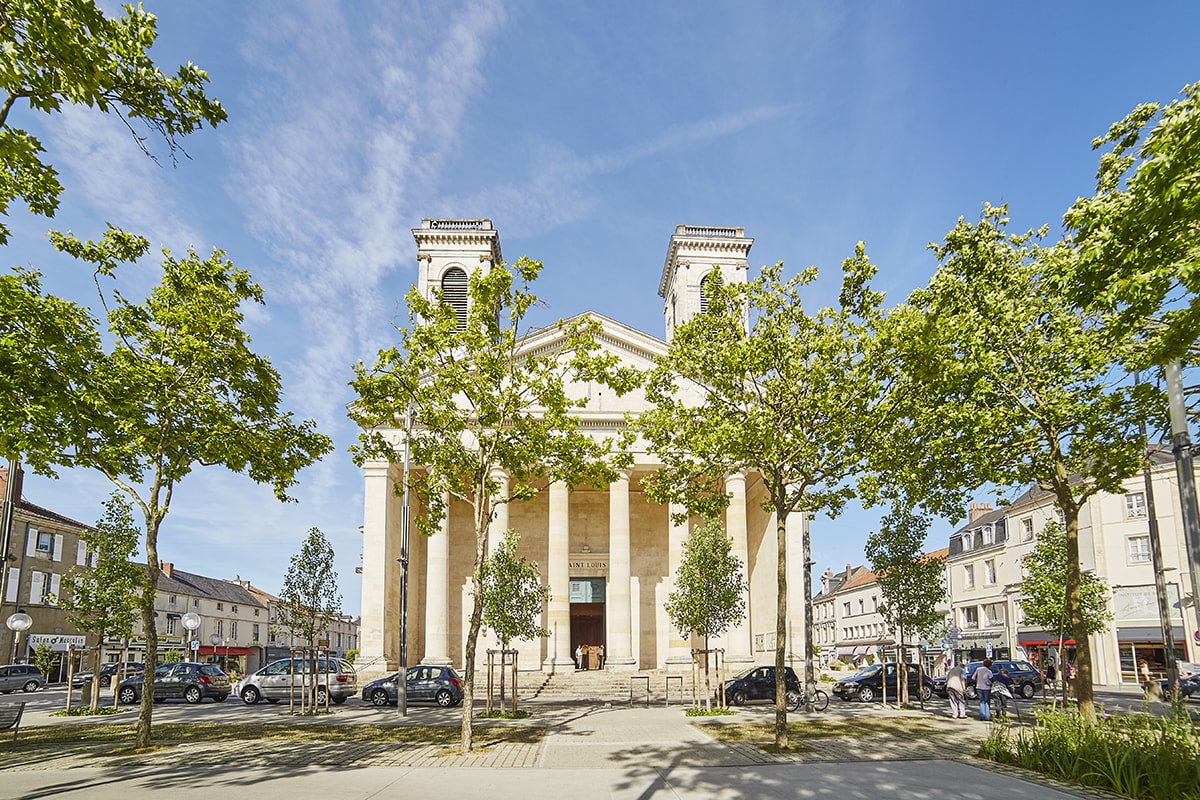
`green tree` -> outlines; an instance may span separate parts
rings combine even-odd
[[[865,554],[876,578],[882,598],[878,610],[890,627],[895,630],[902,654],[905,640],[914,633],[930,639],[945,622],[944,615],[937,607],[946,600],[944,557],[923,553],[929,525],[929,519],[906,508],[896,508],[882,519],[880,530],[869,535],[866,542]],[[908,684],[906,680],[898,681],[901,703],[908,703]],[[898,661],[903,663],[906,659],[901,655]]]
[[[42,160],[43,146],[35,136],[10,124],[12,113],[24,103],[33,111],[49,115],[60,111],[64,105],[84,105],[114,114],[125,123],[137,145],[149,155],[148,137],[155,136],[165,141],[172,161],[181,150],[180,138],[207,124],[214,127],[227,118],[221,104],[205,95],[207,74],[193,64],[181,65],[173,76],[161,72],[148,53],[157,35],[155,17],[138,7],[125,5],[121,16],[108,19],[92,0],[7,0],[0,8],[0,87],[4,91],[0,112],[0,216],[6,216],[11,201],[21,199],[35,215],[54,216],[62,189],[55,169]],[[0,221],[0,244],[6,243],[10,232],[7,225]]]
[[[551,631],[539,622],[541,614],[551,597],[548,585],[542,584],[537,564],[517,554],[520,536],[514,529],[508,529],[493,553],[487,557],[482,585],[483,601],[483,622],[496,633],[504,650],[508,649],[513,639],[524,640],[549,636]],[[500,706],[504,707],[507,681],[502,661],[500,688]]]
[[[1084,308],[1112,313],[1107,322],[1143,344],[1128,353],[1135,368],[1165,363],[1193,352],[1200,337],[1200,174],[1200,84],[1185,86],[1181,97],[1164,106],[1155,103],[1141,104],[1092,143],[1094,150],[1111,146],[1100,158],[1095,195],[1077,200],[1064,216],[1065,223],[1073,233],[1080,257],[1063,276],[1063,285],[1074,302]]]
[[[39,390],[40,416],[63,420],[59,429],[29,435],[29,425],[0,431],[0,455],[20,454],[39,472],[54,476],[55,466],[98,469],[139,508],[145,533],[146,573],[139,602],[147,644],[145,680],[151,681],[157,650],[157,632],[153,604],[159,576],[158,537],[176,487],[198,465],[221,465],[272,486],[282,501],[300,469],[328,453],[332,443],[310,421],[298,422],[281,409],[281,378],[268,361],[252,352],[243,325],[242,303],[263,303],[262,289],[217,250],[206,260],[189,251],[187,258],[177,259],[164,250],[162,281],[142,303],[134,303],[118,292],[106,298],[99,279],[113,274],[119,263],[136,259],[148,249],[146,240],[110,228],[100,242],[81,241],[70,235],[52,234],[52,240],[60,250],[94,265],[113,343],[107,351],[100,344],[99,323],[92,318],[89,336],[59,343],[66,353],[60,362],[73,368]],[[140,707],[137,746],[150,745],[153,698],[147,692]],[[57,307],[45,298],[27,295],[22,306],[48,314]],[[53,326],[52,320],[40,319],[30,323],[43,329]]]
[[[682,556],[675,575],[674,584],[664,608],[681,636],[689,637],[696,632],[704,637],[707,652],[709,637],[721,634],[736,622],[744,618],[746,609],[745,596],[747,586],[741,561],[732,554],[732,541],[718,520],[709,520],[693,528],[684,542]],[[705,707],[709,708],[712,694],[709,671],[709,658],[705,655]]]
[[[668,352],[648,377],[646,393],[654,408],[642,414],[637,425],[665,466],[644,482],[651,497],[660,501],[675,500],[701,516],[716,517],[729,500],[724,489],[724,476],[737,471],[755,471],[762,477],[766,497],[762,507],[775,515],[777,552],[776,689],[775,741],[780,748],[788,745],[784,683],[788,609],[786,521],[791,512],[838,514],[856,489],[849,481],[862,467],[882,391],[871,360],[872,335],[882,297],[867,287],[876,269],[867,259],[861,242],[854,257],[845,260],[838,305],[807,314],[799,295],[818,276],[815,267],[788,281],[782,279],[782,264],[766,269],[752,283],[724,285],[708,280],[709,310],[676,329]],[[812,651],[811,570],[804,567],[805,684],[816,683]],[[808,526],[804,527],[801,560],[806,565],[812,560]]]
[[[1033,549],[1022,560],[1023,570],[1021,607],[1027,624],[1038,626],[1062,639],[1064,632],[1073,631],[1068,608],[1066,591],[1068,566],[1067,540],[1063,530],[1056,522],[1051,521],[1043,528]],[[1079,590],[1081,615],[1088,635],[1104,631],[1112,617],[1107,606],[1107,589],[1103,581],[1092,572],[1081,572]]]
[[[115,490],[104,505],[105,511],[95,528],[82,531],[80,537],[95,556],[91,568],[72,567],[63,582],[66,590],[58,602],[68,620],[79,629],[94,634],[98,642],[92,653],[92,684],[90,713],[97,713],[100,684],[101,646],[106,636],[125,638],[131,635],[138,612],[138,596],[145,572],[135,561],[141,533],[133,521],[132,504]]]
[[[389,441],[383,432],[395,429],[395,420],[413,412],[417,421],[408,438],[412,462],[422,466],[411,474],[410,487],[423,501],[428,513],[416,519],[420,533],[431,536],[447,513],[444,495],[467,503],[472,508],[474,543],[472,578],[475,587],[486,583],[489,529],[496,505],[534,497],[536,481],[545,478],[570,485],[606,485],[627,457],[609,441],[599,440],[581,431],[575,413],[587,400],[569,398],[564,390],[567,379],[602,380],[625,392],[634,378],[613,369],[616,359],[602,356],[596,343],[596,324],[587,317],[558,323],[562,347],[553,353],[522,351],[520,334],[529,309],[538,301],[529,289],[543,265],[524,257],[511,265],[502,264],[470,275],[465,325],[460,326],[453,307],[442,302],[440,291],[426,299],[414,288],[407,296],[409,327],[398,327],[399,344],[380,352],[373,367],[358,363],[352,385],[359,396],[349,414],[364,430],[354,451],[358,464],[371,459],[403,460],[403,442]],[[472,750],[472,708],[477,641],[483,617],[483,592],[475,592],[466,638],[462,724],[462,752]],[[508,473],[507,490],[503,491],[497,470]]]
[[[48,645],[40,641],[34,650],[34,663],[49,680],[56,662],[58,658]]]
[[[278,626],[302,641],[310,648],[314,648],[319,637],[341,613],[341,595],[338,589],[338,576],[334,566],[334,550],[323,533],[316,527],[310,529],[300,551],[292,556],[283,582],[278,609]]]
[[[1159,396],[1149,385],[1131,386],[1117,367],[1129,347],[1094,316],[1072,310],[1057,281],[1061,263],[1076,256],[1066,244],[1042,249],[1035,240],[1045,232],[1006,234],[1006,208],[986,206],[977,225],[960,220],[941,244],[931,246],[941,263],[927,287],[916,291],[890,315],[888,337],[896,357],[892,401],[906,424],[895,426],[875,453],[875,469],[917,501],[950,516],[959,516],[966,495],[984,486],[1037,486],[1051,493],[1064,516],[1067,552],[1066,591],[1072,633],[1077,642],[1080,712],[1093,721],[1091,656],[1080,591],[1079,512],[1089,497],[1100,492],[1120,491],[1121,481],[1139,470],[1146,447],[1137,422],[1158,404]]]

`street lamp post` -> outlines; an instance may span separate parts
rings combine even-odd
[[[21,636],[22,633],[28,630],[32,625],[33,620],[29,615],[20,611],[18,611],[8,617],[6,621],[7,626],[11,631],[15,633],[16,639],[13,649],[12,663],[16,663],[18,658]]]
[[[192,653],[192,644],[194,633],[200,626],[201,622],[200,616],[193,612],[189,612],[182,615],[181,621],[183,625],[188,632],[188,642],[189,658]]]
[[[400,579],[400,630],[398,655],[399,667],[397,684],[398,708],[403,716],[407,716],[407,637],[409,550],[409,519],[410,515],[409,498],[410,444],[414,412],[410,404],[406,414],[403,469],[403,487],[400,559],[401,572]]]
[[[215,665],[218,659],[217,648],[223,638],[219,635],[214,633],[210,636],[210,640],[212,647],[212,660]]]

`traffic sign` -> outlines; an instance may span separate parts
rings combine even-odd
[[[993,656],[993,647],[992,643],[988,642],[985,646],[985,650],[986,656],[990,660]]]
[[[191,651],[198,651],[200,642],[197,640],[193,640],[189,642]]]
[[[957,640],[961,636],[962,630],[959,626],[950,626],[947,631],[947,638],[953,640]]]

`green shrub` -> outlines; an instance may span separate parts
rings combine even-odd
[[[1161,718],[1146,714],[1107,717],[1102,715],[1095,725],[1089,725],[1073,710],[1038,712],[1035,725],[1031,730],[995,725],[980,750],[980,756],[1002,763],[1011,764],[1066,780],[1146,800],[1200,800],[1200,734],[1186,709]]]
[[[736,713],[730,710],[731,709],[715,706],[710,709],[706,709],[702,707],[696,707],[687,709],[686,716],[691,717],[716,716],[728,716]]]

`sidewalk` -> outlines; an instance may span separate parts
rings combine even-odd
[[[153,753],[128,758],[98,755],[106,747],[77,747],[63,753],[28,752],[0,746],[0,799],[57,797],[144,800],[167,793],[175,800],[248,797],[257,800],[296,800],[300,797],[359,798],[482,798],[504,800],[619,798],[831,798],[864,800],[885,795],[892,799],[1003,797],[1010,800],[1094,797],[1099,795],[1052,786],[1035,776],[974,761],[973,755],[987,730],[985,723],[942,717],[943,704],[935,702],[927,713],[884,710],[876,704],[838,703],[817,717],[839,719],[900,715],[917,717],[923,725],[921,735],[810,738],[802,752],[774,755],[747,744],[724,744],[705,733],[708,726],[740,722],[772,722],[774,709],[765,705],[747,706],[731,717],[689,719],[681,707],[630,708],[627,704],[529,704],[533,718],[507,724],[544,726],[548,732],[540,744],[503,744],[466,756],[439,747],[369,743],[224,742],[171,744]],[[435,709],[401,719],[385,708],[376,717],[391,724],[421,724],[437,717]],[[357,714],[342,714],[318,724],[370,721]],[[230,705],[230,714],[247,711]]]

